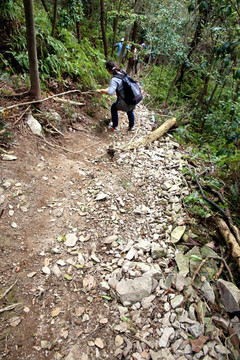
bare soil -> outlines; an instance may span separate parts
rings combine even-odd
[[[42,270],[62,258],[61,243],[57,240],[72,229],[78,229],[80,235],[86,240],[80,245],[83,251],[90,254],[94,246],[98,255],[103,253],[101,242],[92,241],[92,234],[98,231],[98,223],[85,223],[84,207],[76,208],[77,204],[84,204],[89,187],[100,172],[105,174],[105,181],[108,182],[113,173],[117,177],[119,170],[114,166],[107,152],[108,144],[118,136],[106,128],[106,116],[103,112],[90,117],[85,113],[86,108],[72,111],[78,113],[77,120],[70,122],[60,105],[50,100],[42,105],[41,109],[45,111],[56,111],[61,114],[63,122],[59,128],[64,137],[58,133],[47,135],[45,140],[33,135],[26,123],[27,115],[23,116],[11,131],[14,136],[11,146],[4,151],[14,155],[17,159],[13,161],[0,161],[0,189],[4,199],[1,205],[0,232],[0,266],[1,296],[7,291],[6,295],[0,301],[0,308],[6,308],[11,305],[18,304],[13,310],[5,311],[0,314],[0,350],[1,358],[12,360],[34,359],[60,359],[67,355],[74,344],[79,344],[82,354],[88,354],[89,359],[96,359],[96,350],[88,346],[90,341],[101,338],[105,345],[101,357],[110,359],[114,342],[114,334],[111,330],[111,325],[115,321],[107,304],[108,300],[101,297],[101,291],[95,286],[89,285],[88,289],[83,289],[83,278],[91,273],[97,282],[99,275],[95,267],[92,269],[85,265],[82,269],[76,269],[69,259],[66,272],[74,277],[74,281],[56,277],[52,272],[49,276]],[[127,133],[127,118],[120,119],[120,133],[123,141],[129,141],[132,134]],[[19,107],[13,111],[13,115],[8,115],[12,124],[21,116],[23,109]],[[82,321],[82,311],[91,321]],[[60,254],[51,249],[60,247]],[[124,171],[118,179],[124,179]],[[2,102],[1,106],[6,106],[8,102]]]

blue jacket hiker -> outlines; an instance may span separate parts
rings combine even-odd
[[[121,51],[124,41],[124,38],[122,38],[120,42],[115,44],[114,47],[115,48],[117,48],[117,55],[119,58]]]
[[[121,78],[122,73],[117,64],[111,60],[106,63],[106,68],[112,77],[109,87],[105,89],[97,89],[96,91],[100,93],[109,95],[113,95],[116,90],[117,97],[117,101],[112,104],[111,109],[111,118],[112,120],[109,126],[113,131],[117,131],[118,127],[118,110],[126,112],[128,117],[129,123],[129,131],[133,131],[134,127],[134,122],[135,118],[133,110],[135,109],[135,105],[130,105],[125,102],[121,96],[123,92],[123,81]]]

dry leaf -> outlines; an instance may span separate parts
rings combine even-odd
[[[83,333],[84,332],[80,330],[80,332],[79,330],[76,334],[76,337],[80,337]]]
[[[117,348],[121,346],[124,342],[124,339],[119,335],[118,334],[115,338],[115,345]]]
[[[77,307],[79,308],[75,309],[75,314],[78,318],[79,317],[85,312],[85,308],[83,307]]]
[[[203,346],[208,339],[209,338],[203,335],[201,335],[198,339],[194,340],[190,340],[192,347],[192,351],[197,353],[201,351],[203,347]]]
[[[214,241],[210,241],[212,242],[207,243],[206,246],[212,249],[215,249],[215,245]]]
[[[101,349],[105,348],[104,347],[104,346],[103,342],[101,338],[96,338],[95,343],[95,345]]]
[[[50,275],[51,271],[49,267],[45,266],[43,267],[42,268],[42,272],[47,275]]]
[[[149,352],[147,349],[145,350],[141,353],[141,357],[144,359],[149,359]]]
[[[93,276],[91,275],[87,275],[83,280],[83,287],[88,288],[86,289],[90,290],[96,287],[96,282]]]
[[[11,318],[9,322],[10,324],[10,326],[15,327],[19,325],[21,321],[21,318],[19,317],[15,317]]]
[[[62,329],[60,333],[60,336],[65,339],[67,339],[68,335],[68,330],[66,330]]]
[[[37,273],[38,272],[32,272],[26,275],[28,276],[26,277],[30,278],[34,277]]]
[[[57,307],[54,309],[53,310],[51,314],[52,317],[55,317],[59,315],[60,311],[61,311],[59,307]]]
[[[108,323],[108,319],[106,318],[101,318],[100,320],[99,318],[99,323],[104,324]]]
[[[50,259],[49,258],[45,258],[44,261],[44,265],[43,263],[44,267],[48,267],[50,263]]]

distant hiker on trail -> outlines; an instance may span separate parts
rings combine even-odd
[[[124,38],[122,38],[120,42],[115,44],[114,47],[115,48],[117,48],[117,55],[119,58],[121,51],[124,41]]]
[[[109,95],[113,95],[116,90],[117,97],[117,101],[112,104],[111,109],[111,117],[112,121],[110,122],[109,126],[113,131],[117,131],[118,127],[118,110],[122,111],[127,112],[129,123],[129,131],[134,131],[134,124],[135,118],[133,110],[135,109],[135,105],[129,105],[125,102],[121,96],[121,94],[123,91],[123,82],[122,78],[124,74],[119,68],[117,64],[111,60],[106,63],[106,68],[109,73],[112,77],[109,87],[105,89],[97,89],[96,91],[100,93]]]

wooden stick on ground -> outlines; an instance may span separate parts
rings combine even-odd
[[[156,140],[162,136],[171,128],[175,125],[176,125],[177,122],[175,117],[169,119],[161,125],[161,126],[151,133],[137,141],[126,145],[123,149],[124,150],[129,150],[137,148],[141,146],[143,146],[148,143],[150,143]]]
[[[232,255],[233,257],[236,261],[239,269],[240,269],[240,247],[235,238],[229,229],[225,221],[222,219],[218,217],[215,220],[216,224],[219,229],[221,234],[225,240],[228,246],[230,246]]]
[[[86,103],[82,103],[70,100],[71,99],[64,99],[64,98],[62,99],[57,97],[53,99],[55,100],[53,101],[69,104],[69,105],[84,106],[85,104]]]
[[[12,310],[17,306],[21,304],[22,303],[15,303],[17,304],[10,305],[4,308],[2,308],[0,309],[0,313],[4,313],[3,312]]]
[[[2,295],[0,297],[2,300],[8,293],[9,292],[10,292],[13,287],[14,287],[18,280],[16,280]]]

